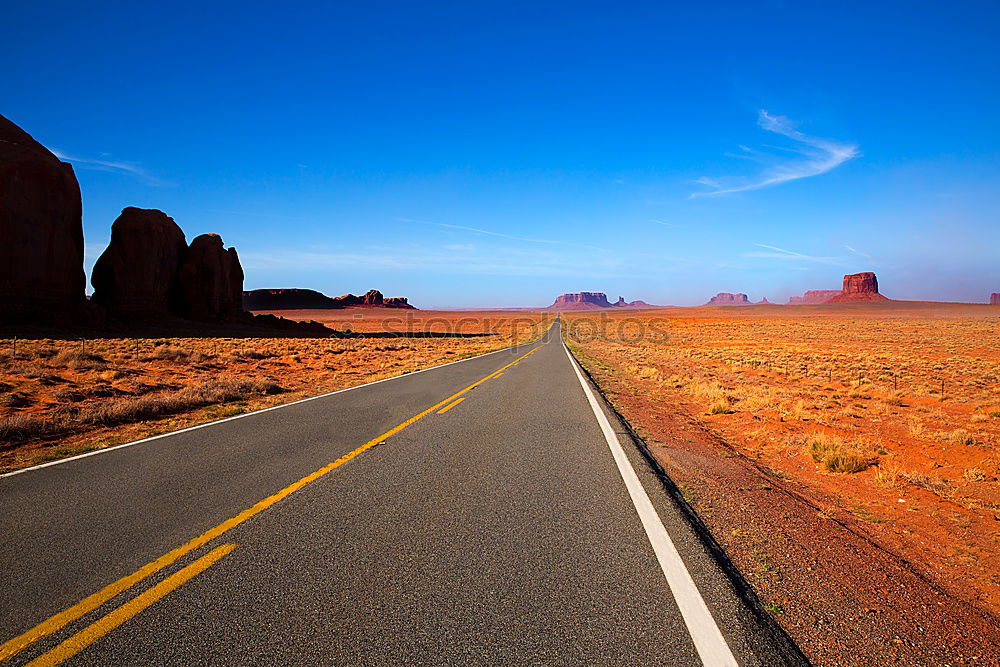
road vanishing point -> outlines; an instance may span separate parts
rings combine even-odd
[[[562,342],[558,320],[541,340],[470,359],[0,476],[0,663],[15,665],[439,665],[559,664],[766,665],[803,663],[804,659],[701,536],[632,436],[578,366]]]

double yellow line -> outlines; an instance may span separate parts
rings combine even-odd
[[[527,353],[395,427],[308,475],[133,572],[44,621],[26,632],[0,645],[0,661],[6,661],[35,642],[58,631],[99,607],[132,586],[171,565],[186,555],[198,549],[278,502],[388,439],[424,417],[459,399],[468,392],[537,351],[540,346],[536,346]],[[56,665],[78,652],[216,562],[235,548],[236,544],[228,544],[218,548],[194,562],[36,659],[30,665]]]

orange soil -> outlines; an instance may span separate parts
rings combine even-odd
[[[509,335],[512,330],[533,330],[541,317],[551,321],[555,315],[513,311],[438,311],[361,307],[330,310],[312,309],[253,311],[257,314],[271,314],[297,321],[317,321],[332,329],[342,332],[391,332],[428,331],[440,333]]]
[[[752,571],[761,559],[787,559],[766,536],[780,526],[757,522],[764,536],[759,540],[736,539],[746,527],[718,504],[744,504],[706,471],[717,463],[699,456],[743,457],[768,478],[763,484],[792,489],[826,517],[897,556],[933,586],[994,616],[1000,614],[1000,449],[1000,308],[971,306],[973,312],[992,316],[970,318],[967,305],[894,304],[880,310],[871,304],[830,307],[767,307],[655,311],[601,318],[570,314],[569,340],[625,416],[662,447],[652,447],[671,473],[688,481],[693,497],[714,498],[713,507],[694,507],[711,515],[707,520],[738,563]],[[808,442],[817,433],[838,437],[844,453],[854,454],[864,470],[852,473],[830,472],[813,458]],[[793,628],[812,612],[808,594],[788,596],[803,608],[786,610],[778,620]],[[839,528],[796,539],[817,539],[816,551],[828,550],[828,540],[849,539]],[[790,572],[782,585],[820,586],[811,575]],[[765,600],[781,594],[781,587],[752,580]],[[796,637],[807,645],[812,629]],[[893,604],[892,595],[871,598]],[[677,414],[687,415],[691,423],[677,422]]]
[[[335,339],[298,338],[247,338],[102,339],[86,341],[86,355],[81,355],[81,341],[51,340],[17,341],[17,355],[13,358],[14,340],[0,338],[0,471],[18,468],[314,395],[461,359],[538,338],[547,326],[545,317],[522,315],[495,323],[495,317],[467,325],[467,329],[492,330],[496,335],[467,338]],[[152,400],[224,381],[256,382],[279,393],[250,390],[221,404],[210,404],[152,418],[129,419],[127,407],[143,400]],[[81,416],[117,405],[123,406],[125,417],[88,424]],[[27,419],[45,430],[12,433],[10,429]],[[419,332],[426,325],[425,318],[412,318],[410,325]]]

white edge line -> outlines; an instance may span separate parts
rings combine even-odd
[[[411,376],[420,373],[487,356],[537,342],[537,339],[497,350],[406,373],[329,392],[237,415],[192,426],[105,448],[95,450],[81,454],[0,474],[1,479],[48,467],[62,464],[132,446],[212,426],[319,399],[324,398],[337,394],[389,381]]]
[[[565,343],[564,348],[600,426],[655,554],[703,664],[711,666],[739,666],[713,617],[626,455],[596,397]]]

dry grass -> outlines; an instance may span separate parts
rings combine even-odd
[[[497,335],[463,338],[335,339],[108,339],[81,341],[38,340],[17,342],[17,356],[12,355],[13,340],[0,340],[0,471],[58,457],[54,452],[102,446],[274,404],[400,374],[480,354],[539,337],[552,318],[518,312],[516,319],[490,315],[484,325],[497,330]],[[420,318],[410,319],[411,328],[420,330]]]
[[[899,317],[894,310],[866,312],[862,318],[829,310],[819,317],[799,316],[790,308],[779,315],[664,311],[615,315],[602,321],[588,314],[570,315],[570,328],[588,334],[568,338],[616,392],[617,400],[662,406],[662,411],[684,410],[740,452],[821,496],[828,505],[884,518],[880,523],[866,522],[866,530],[878,531],[888,542],[934,572],[948,572],[967,589],[975,589],[1000,610],[1000,558],[995,548],[1000,497],[1000,317],[949,317],[929,310],[924,316]],[[635,425],[652,432],[665,415],[641,411]],[[966,552],[976,553],[975,574],[971,574]]]

